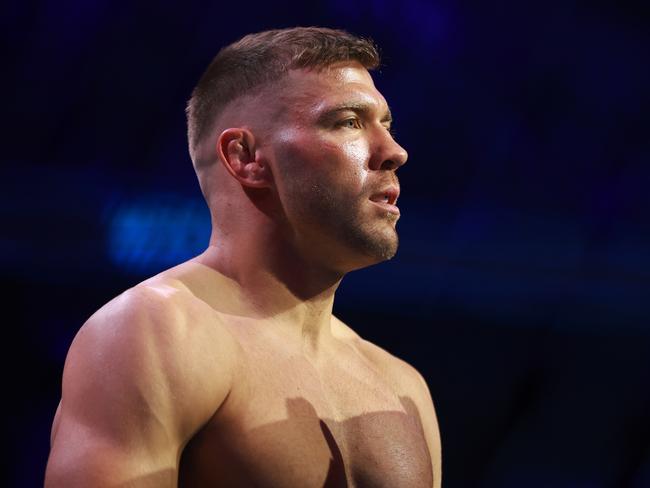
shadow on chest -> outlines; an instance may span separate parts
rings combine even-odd
[[[405,411],[382,411],[367,413],[339,421],[327,418],[319,418],[313,406],[304,398],[291,398],[286,400],[288,417],[284,420],[254,428],[246,434],[242,452],[255,452],[255,458],[246,460],[244,470],[250,474],[256,486],[290,486],[359,487],[370,488],[391,487],[395,488],[404,487],[415,488],[432,486],[431,460],[417,411],[412,401],[407,397],[399,397]]]

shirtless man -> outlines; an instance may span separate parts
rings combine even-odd
[[[424,380],[412,366],[365,340],[331,313],[335,291],[345,273],[391,258],[397,250],[398,186],[396,172],[408,156],[390,135],[391,112],[368,72],[380,62],[371,42],[331,29],[297,28],[254,34],[222,50],[201,78],[188,105],[190,153],[212,217],[213,232],[206,252],[139,284],[105,305],[86,322],[72,343],[64,368],[62,399],[54,419],[45,487],[369,487],[412,488],[440,486],[440,443],[434,407]]]

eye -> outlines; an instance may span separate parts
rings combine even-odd
[[[337,124],[341,127],[354,129],[358,129],[361,128],[361,124],[359,119],[355,117],[351,118],[349,118],[342,121]]]

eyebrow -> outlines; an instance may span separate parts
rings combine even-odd
[[[340,112],[349,111],[366,115],[373,111],[372,105],[362,102],[348,102],[328,108],[322,113],[318,117],[320,121],[329,121],[335,118]],[[393,120],[391,112],[389,107],[387,107],[386,111],[381,120],[382,123],[385,122],[391,123]]]

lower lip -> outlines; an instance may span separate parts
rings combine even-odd
[[[397,215],[400,215],[400,211],[398,207],[396,205],[388,204],[390,203],[381,202],[370,200],[371,202],[384,210]]]

